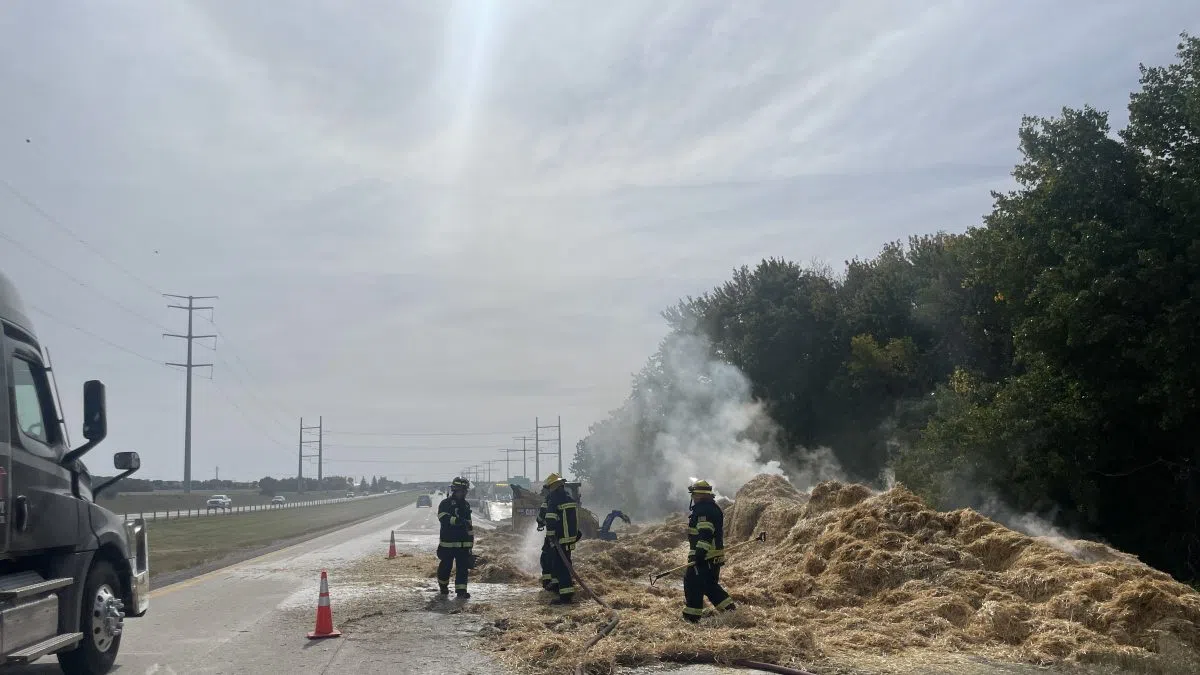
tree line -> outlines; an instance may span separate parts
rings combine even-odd
[[[661,400],[679,386],[664,369],[665,351],[678,336],[699,333],[707,338],[713,357],[741,368],[777,424],[778,448],[831,447],[843,469],[856,480],[877,481],[886,471],[937,507],[977,506],[993,497],[1014,510],[1047,516],[1076,533],[1103,539],[1184,580],[1200,577],[1200,163],[1200,39],[1184,34],[1174,64],[1141,68],[1140,87],[1129,97],[1127,126],[1113,134],[1106,114],[1091,107],[1067,109],[1053,118],[1025,117],[1019,129],[1021,160],[1013,172],[1017,188],[993,195],[994,207],[980,225],[961,233],[938,232],[889,243],[874,258],[850,260],[840,272],[773,258],[736,270],[730,280],[700,297],[689,297],[662,313],[671,333],[633,382],[631,397],[580,440],[572,470],[581,477],[610,480],[604,451],[616,430],[633,451],[648,459],[665,422],[663,407],[646,406],[648,390]],[[799,450],[782,450],[785,461]]]

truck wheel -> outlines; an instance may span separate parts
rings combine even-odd
[[[101,675],[110,671],[116,659],[120,643],[124,617],[123,606],[119,596],[120,580],[111,563],[98,559],[89,572],[84,586],[79,630],[84,634],[78,647],[70,651],[57,654],[60,667],[65,675]]]

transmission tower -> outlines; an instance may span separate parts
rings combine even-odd
[[[323,457],[323,416],[320,416],[318,426],[305,426],[302,417],[300,421],[300,434],[298,450],[298,492],[304,492],[303,464],[305,459],[317,458],[317,489],[320,490],[323,477],[322,469]],[[316,445],[317,450],[316,454],[305,454],[306,446]],[[306,432],[310,434],[315,431],[317,438],[305,438]]]
[[[176,363],[168,362],[167,365],[184,368],[186,373],[184,452],[184,474],[183,485],[185,494],[191,492],[191,437],[192,415],[192,371],[196,368],[213,368],[213,363],[197,364],[193,363],[193,341],[200,339],[216,339],[217,335],[194,335],[193,330],[193,313],[199,310],[213,310],[212,306],[195,306],[195,300],[216,300],[219,296],[185,296],[169,294],[162,294],[167,297],[187,300],[188,305],[168,305],[169,308],[186,310],[188,314],[186,335],[163,333],[165,337],[177,338],[186,340],[186,363]]]

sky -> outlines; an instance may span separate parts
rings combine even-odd
[[[324,422],[325,474],[447,480],[465,466],[492,460],[493,478],[505,478],[506,449],[561,416],[564,467],[587,428],[623,402],[632,378],[667,331],[660,310],[723,282],[734,268],[774,256],[835,266],[910,234],[966,230],[991,209],[990,190],[1010,188],[1020,117],[1090,104],[1110,111],[1118,128],[1140,64],[1170,63],[1181,30],[1200,31],[1200,4],[1187,0],[823,1],[465,0],[115,1],[13,0],[0,9],[0,269],[18,285],[54,364],[72,439],[80,444],[82,382],[100,378],[108,386],[109,438],[86,457],[93,474],[111,473],[111,453],[136,449],[143,459],[142,478],[183,478],[184,373],[163,363],[185,360],[185,343],[160,334],[186,332],[186,315],[160,294],[215,295],[212,312],[196,312],[195,332],[219,337],[197,342],[194,390],[193,478],[295,476],[300,423]]]

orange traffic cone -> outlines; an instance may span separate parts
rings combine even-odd
[[[330,603],[326,570],[322,570],[320,584],[320,590],[315,629],[306,636],[310,639],[315,639],[341,636],[341,632],[333,627],[332,613]]]
[[[388,553],[388,559],[392,559],[396,557],[397,553],[395,540],[394,529],[391,533],[390,542]]]

